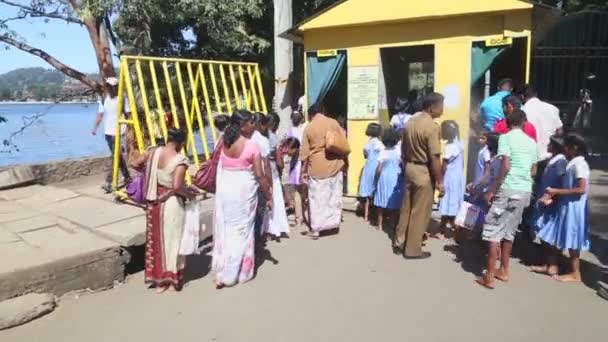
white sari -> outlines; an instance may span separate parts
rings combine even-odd
[[[216,281],[226,286],[230,286],[249,281],[253,278],[255,270],[255,256],[254,252],[255,242],[254,228],[258,198],[258,183],[253,172],[252,167],[236,169],[228,169],[223,166],[222,158],[220,158],[217,173],[217,190],[215,196],[214,227],[214,244],[212,256],[212,270],[215,274]]]
[[[265,211],[263,226],[263,231],[276,237],[282,237],[280,235],[289,233],[289,222],[287,216],[284,199],[282,188],[281,180],[276,163],[275,161],[271,162],[272,176],[273,202],[273,207],[272,211],[266,210]]]

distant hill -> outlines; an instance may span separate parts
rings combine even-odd
[[[39,67],[33,68],[24,68],[16,69],[0,75],[0,101],[50,100],[51,101],[65,96],[66,93],[74,93],[74,87],[81,86],[78,82],[69,78],[62,73],[56,70]],[[87,89],[83,84],[82,86],[82,93]],[[90,77],[98,78],[97,74]]]

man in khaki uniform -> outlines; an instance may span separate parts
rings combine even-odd
[[[423,236],[427,229],[431,214],[435,187],[443,193],[443,180],[440,156],[441,151],[440,140],[440,128],[433,120],[442,116],[444,98],[440,93],[430,93],[423,99],[423,111],[415,115],[410,119],[404,132],[402,144],[402,154],[405,167],[406,181],[405,197],[398,226],[396,230],[393,246],[396,253],[403,253],[407,259],[424,259],[430,257],[430,253],[422,251]]]

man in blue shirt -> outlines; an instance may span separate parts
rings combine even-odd
[[[489,131],[493,131],[496,122],[505,118],[502,101],[504,97],[511,95],[513,88],[513,81],[510,79],[504,79],[498,82],[498,92],[484,100],[481,104],[480,109],[482,126]]]

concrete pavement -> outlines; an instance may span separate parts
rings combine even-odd
[[[95,289],[110,287],[124,279],[125,266],[129,259],[127,248],[134,246],[142,246],[145,241],[145,216],[142,208],[114,202],[112,195],[102,193],[100,187],[103,177],[93,176],[51,186],[34,185],[0,191],[0,301],[29,292],[48,292],[59,296],[70,291],[88,288]],[[210,222],[212,201],[208,200],[202,203],[203,222]]]
[[[387,235],[363,224],[359,218],[346,214],[341,234],[316,241],[309,240],[296,233],[279,243],[270,242],[261,257],[262,261],[257,277],[250,283],[229,289],[215,290],[209,272],[210,256],[203,255],[190,260],[187,276],[189,280],[183,292],[158,295],[144,286],[141,272],[134,275],[123,285],[112,290],[88,295],[64,297],[54,313],[20,327],[0,332],[0,340],[8,342],[27,342],[37,340],[75,342],[196,340],[201,341],[429,341],[469,342],[474,341],[512,342],[547,341],[605,341],[608,303],[598,297],[593,289],[583,284],[561,284],[547,277],[530,273],[514,259],[512,281],[491,292],[473,283],[481,264],[474,247],[469,246],[464,263],[456,260],[453,246],[446,242],[432,241],[426,246],[433,254],[433,258],[422,261],[408,261],[392,254]]]

